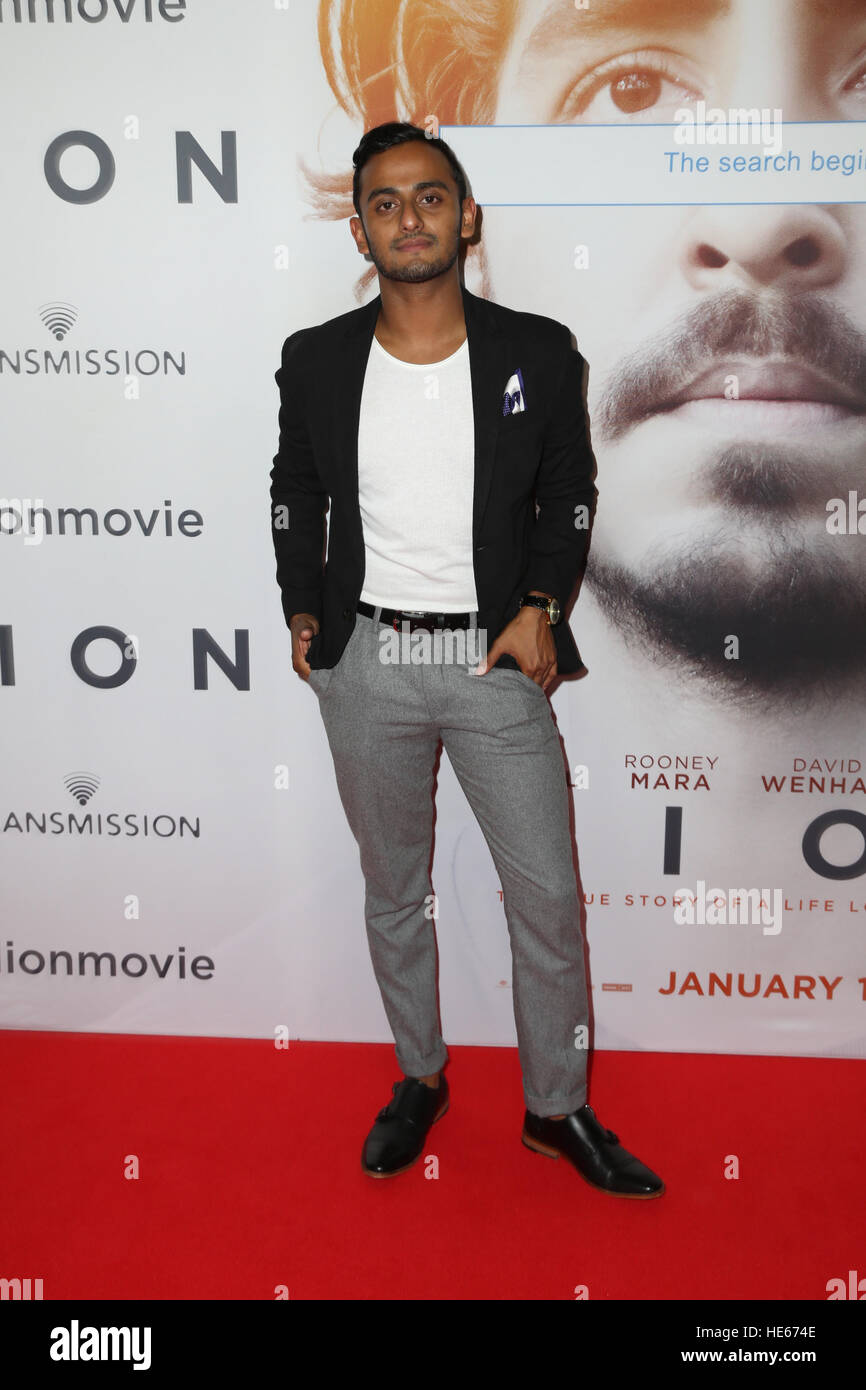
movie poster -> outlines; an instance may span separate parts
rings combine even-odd
[[[0,680],[7,736],[1,820],[5,858],[0,984],[4,1026],[202,1034],[391,1041],[367,951],[358,849],[346,825],[314,694],[292,673],[269,532],[268,476],[276,449],[280,350],[288,334],[369,301],[378,283],[350,237],[352,152],[366,128],[399,118],[444,136],[461,159],[483,216],[462,272],[471,292],[567,324],[583,356],[598,493],[587,571],[569,619],[586,668],[551,694],[571,788],[597,1048],[848,1056],[866,1054],[866,725],[863,684],[866,589],[866,7],[801,0],[639,5],[602,0],[320,0],[245,7],[216,1],[125,6],[71,2],[0,9],[6,241],[0,375],[7,440],[0,503]],[[450,1043],[515,1045],[508,938],[498,883],[482,836],[444,755],[439,770],[434,868],[443,1032]]]

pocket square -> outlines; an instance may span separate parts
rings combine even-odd
[[[526,411],[524,384],[521,369],[517,368],[506,384],[503,401],[503,416]]]

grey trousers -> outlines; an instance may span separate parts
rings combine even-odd
[[[570,1112],[586,1103],[588,1007],[578,893],[573,864],[565,762],[545,691],[520,671],[496,667],[482,677],[471,674],[479,659],[472,632],[453,639],[468,642],[469,661],[448,661],[448,635],[440,652],[429,636],[427,659],[412,665],[407,636],[396,653],[398,635],[375,619],[360,614],[342,657],[333,669],[313,670],[309,681],[319,700],[343,807],[358,845],[366,885],[365,916],[371,960],[396,1045],[397,1062],[406,1076],[418,1077],[438,1072],[449,1056],[439,1026],[435,929],[430,910],[434,764],[440,739],[488,844],[500,881],[511,947],[513,1004],[526,1107],[540,1117]]]

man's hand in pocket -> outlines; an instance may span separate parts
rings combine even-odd
[[[294,671],[303,679],[308,681],[311,669],[307,661],[307,655],[312,637],[319,632],[319,622],[315,617],[309,614],[302,613],[293,615],[290,624],[290,628],[292,643],[292,663]]]

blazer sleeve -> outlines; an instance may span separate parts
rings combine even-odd
[[[561,606],[565,606],[579,577],[588,546],[589,526],[597,493],[593,482],[594,462],[589,440],[587,413],[583,401],[583,357],[572,344],[570,330],[560,323],[562,333],[561,364],[546,428],[535,488],[535,498],[538,510],[532,533],[526,590],[536,589],[556,597]]]
[[[308,613],[320,620],[327,497],[317,470],[307,422],[307,409],[300,366],[305,330],[300,330],[286,339],[282,349],[281,365],[275,375],[280,397],[278,449],[270,475],[271,529],[276,561],[276,572],[286,624],[297,613]]]

